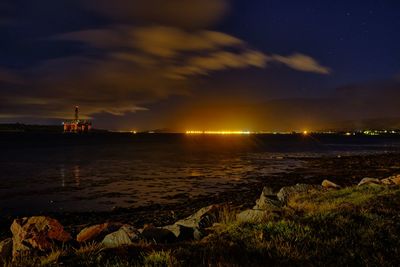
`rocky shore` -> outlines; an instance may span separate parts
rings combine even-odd
[[[327,209],[343,208],[342,205],[350,205],[357,210],[359,205],[376,196],[384,196],[398,191],[400,183],[400,175],[393,175],[383,179],[366,177],[360,180],[357,186],[344,187],[326,179],[320,184],[297,184],[293,186],[284,186],[277,191],[269,187],[264,187],[254,207],[250,208],[234,206],[228,203],[220,204],[214,204],[203,207],[191,215],[167,225],[157,226],[153,224],[146,224],[141,227],[135,227],[135,225],[120,221],[116,218],[106,218],[96,224],[86,226],[76,225],[66,228],[56,219],[46,216],[34,216],[14,219],[10,227],[9,236],[0,242],[0,256],[2,263],[11,266],[45,265],[71,264],[70,260],[76,258],[78,254],[89,254],[94,253],[95,262],[80,262],[80,265],[95,265],[106,262],[107,252],[119,255],[117,251],[129,249],[141,250],[142,256],[137,256],[135,264],[142,265],[153,265],[144,255],[159,253],[161,265],[178,265],[182,264],[176,256],[166,255],[160,255],[166,251],[181,250],[187,246],[213,244],[211,240],[222,233],[232,225],[242,225],[237,229],[246,229],[248,224],[257,225],[262,225],[274,222],[277,217],[288,216],[288,211],[291,217],[301,221],[299,214],[293,217],[301,202],[302,212],[308,209],[310,205],[325,205],[321,199],[328,196],[333,198],[332,206]],[[306,205],[304,199],[299,202],[299,197],[308,197],[312,195],[317,196],[312,199],[315,203]]]

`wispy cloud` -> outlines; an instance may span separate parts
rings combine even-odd
[[[327,67],[321,65],[313,58],[307,55],[297,53],[292,55],[288,56],[275,55],[271,57],[275,61],[283,64],[291,68],[299,71],[310,72],[321,74],[329,74],[331,73],[331,69]]]

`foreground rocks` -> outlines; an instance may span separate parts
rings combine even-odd
[[[276,194],[273,193],[272,189],[266,186],[265,186],[258,200],[256,200],[256,204],[253,208],[253,209],[260,210],[274,209],[278,208],[282,206],[282,204],[278,198]]]
[[[72,238],[70,234],[64,230],[63,226],[56,220],[52,218],[43,216],[33,216],[33,217],[18,219],[14,220],[11,226],[11,231],[13,235],[12,242],[13,240],[13,257],[17,257],[26,253],[34,251],[44,252],[49,250],[57,243],[64,243],[70,241]]]
[[[323,179],[322,185],[321,183],[322,187],[323,187],[327,189],[339,189],[342,187],[330,181],[325,179],[324,181]]]
[[[256,205],[251,209],[246,210],[239,213],[236,217],[238,221],[243,222],[257,222],[267,219],[270,214],[279,209],[283,204],[278,198],[276,194],[273,193],[272,189],[268,187],[264,187],[260,197],[256,202]]]
[[[280,210],[283,206],[287,204],[292,197],[298,194],[306,193],[314,190],[321,191],[326,189],[323,186],[306,184],[297,184],[293,186],[282,187],[277,194],[274,194],[269,187],[264,187],[260,197],[256,202],[256,205],[251,209],[246,210],[239,213],[236,217],[238,221],[243,222],[259,222],[268,218],[271,214],[275,213]]]
[[[8,238],[0,242],[0,265],[5,265],[6,261],[7,261],[11,258],[12,254],[13,245],[12,238]]]
[[[177,221],[173,224],[161,227],[156,227],[150,224],[138,229],[128,224],[106,223],[89,226],[82,229],[76,237],[76,242],[70,244],[74,246],[90,242],[100,243],[105,248],[115,248],[137,244],[142,240],[153,243],[160,244],[171,243],[194,240],[205,240],[204,237],[216,231],[218,224],[226,214],[223,205],[210,205],[199,210],[191,216]],[[11,257],[18,257],[33,253],[35,255],[50,252],[56,246],[72,241],[72,237],[56,219],[43,216],[35,216],[14,220],[11,226],[12,237],[0,242],[0,266],[4,263],[2,259],[6,260]],[[328,189],[340,189],[340,186],[328,180],[324,180],[321,185],[299,184],[283,187],[276,194],[270,187],[264,187],[253,208],[245,210],[235,215],[238,222],[259,222],[267,220],[273,216],[282,212],[282,208],[286,206],[294,196],[315,191],[328,191]],[[374,184],[392,186],[400,185],[400,174],[383,179],[365,178],[359,182],[359,186]]]
[[[163,228],[152,226],[154,225],[146,225],[141,232],[141,237],[145,240],[149,242],[160,243],[172,243],[177,241],[177,238],[172,231]]]
[[[370,178],[366,177],[368,178],[363,178],[358,184],[358,186],[361,186],[369,184],[382,184],[382,181],[380,179],[374,178]]]
[[[113,232],[117,230],[121,227],[121,224],[111,223],[102,223],[104,224],[99,224],[87,227],[81,230],[77,236],[76,240],[81,243],[84,242],[100,241],[108,234]]]
[[[253,209],[249,209],[241,212],[236,217],[239,222],[260,222],[266,220],[271,214],[272,213],[268,210],[261,210]]]
[[[101,243],[104,247],[109,248],[113,248],[122,246],[131,245],[135,242],[139,241],[140,237],[139,235],[140,235],[139,231],[132,226],[130,225],[123,225],[119,230],[109,234],[105,236],[102,242]]]
[[[220,205],[210,205],[210,206],[202,208],[194,214],[184,219],[178,221],[174,224],[163,227],[163,228],[168,230],[174,233],[174,234],[178,240],[192,240],[190,239],[200,240],[205,234],[205,229],[213,225],[219,218],[222,208]]]
[[[277,194],[278,199],[283,203],[286,204],[289,202],[290,198],[298,194],[306,193],[312,191],[320,191],[325,189],[321,186],[320,185],[302,184],[295,184],[297,185],[282,187],[280,190]]]
[[[381,180],[382,183],[386,185],[400,185],[400,175],[393,175],[395,176],[391,176],[387,178]]]

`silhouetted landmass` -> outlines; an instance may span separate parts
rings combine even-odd
[[[0,124],[0,132],[15,132],[22,133],[20,132],[39,133],[63,133],[63,125],[30,125],[18,123],[13,123],[11,124]],[[91,132],[98,133],[105,133],[109,132],[107,130],[99,129],[92,129]]]
[[[0,124],[0,132],[36,132],[57,133],[62,133],[63,131],[63,126],[61,125],[29,125],[17,123],[13,124]]]

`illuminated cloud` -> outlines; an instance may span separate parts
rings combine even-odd
[[[108,29],[98,29],[81,31],[62,34],[51,38],[55,40],[79,41],[98,48],[109,49],[128,49],[145,53],[154,56],[167,58],[177,56],[181,52],[193,52],[222,49],[225,47],[234,47],[243,45],[244,42],[234,37],[224,33],[212,31],[201,30],[189,32],[176,27],[158,26],[139,27],[127,26],[121,26]]]
[[[220,48],[243,45],[242,41],[232,36],[220,32],[210,31],[199,31],[190,33],[177,28],[161,26],[156,27],[137,28],[132,35],[134,35],[135,45],[137,49],[155,56],[164,57],[170,57],[177,56],[177,52],[192,52],[210,50],[215,50]]]
[[[206,56],[196,56],[188,58],[182,66],[176,66],[172,67],[167,75],[172,78],[183,79],[188,76],[195,75],[205,75],[213,71],[216,71],[228,69],[237,69],[249,67],[257,67],[262,68],[266,65],[267,57],[263,53],[253,50],[246,49],[241,53],[235,53],[223,51],[214,52]]]
[[[39,40],[47,45],[80,48],[59,58],[47,58],[16,72],[0,71],[0,83],[14,84],[2,92],[0,114],[10,114],[24,116],[61,118],[70,116],[72,107],[76,105],[82,106],[83,115],[90,117],[100,113],[107,113],[120,116],[125,114],[144,110],[153,103],[162,101],[172,96],[182,96],[191,95],[195,83],[205,75],[212,76],[215,72],[239,69],[272,67],[272,62],[279,62],[293,69],[327,75],[329,69],[318,64],[317,60],[305,55],[297,54],[287,57],[267,54],[254,48],[245,41],[226,33],[209,29],[229,12],[228,0],[169,0],[167,5],[164,0],[149,0],[145,1],[127,0],[84,0],[70,1],[79,7],[84,2],[84,8],[104,19],[105,23],[92,28],[84,26],[72,32],[55,33],[48,37],[44,37]]]
[[[166,70],[165,75],[172,79],[183,79],[189,76],[202,75],[207,75],[214,71],[252,67],[264,68],[268,63],[277,62],[299,71],[323,74],[330,74],[330,69],[319,64],[316,60],[309,56],[301,54],[296,54],[289,56],[283,56],[277,55],[269,56],[259,51],[252,49],[242,40],[230,35],[221,32],[202,30],[188,31],[180,28],[168,26],[152,26],[144,27],[121,26],[110,29],[98,29],[67,33],[53,37],[54,40],[78,41],[97,48],[109,50],[116,57],[122,60],[129,60],[145,67],[157,67],[161,71]]]
[[[88,30],[63,34],[53,37],[52,40],[75,41],[81,42],[89,46],[105,50],[108,55],[114,62],[119,61],[123,64],[127,62],[135,64],[133,71],[137,68],[144,69],[150,69],[155,73],[162,75],[166,78],[172,80],[188,78],[192,76],[205,75],[214,71],[252,67],[264,68],[267,58],[262,52],[249,48],[245,42],[233,36],[220,32],[204,30],[186,30],[169,26],[150,26],[146,27],[120,26],[112,29],[94,30]]]
[[[276,55],[273,56],[274,61],[279,62],[293,69],[306,72],[312,72],[320,74],[330,74],[331,72],[330,68],[321,65],[313,58],[309,56],[302,54],[297,53],[290,56],[286,56]]]

